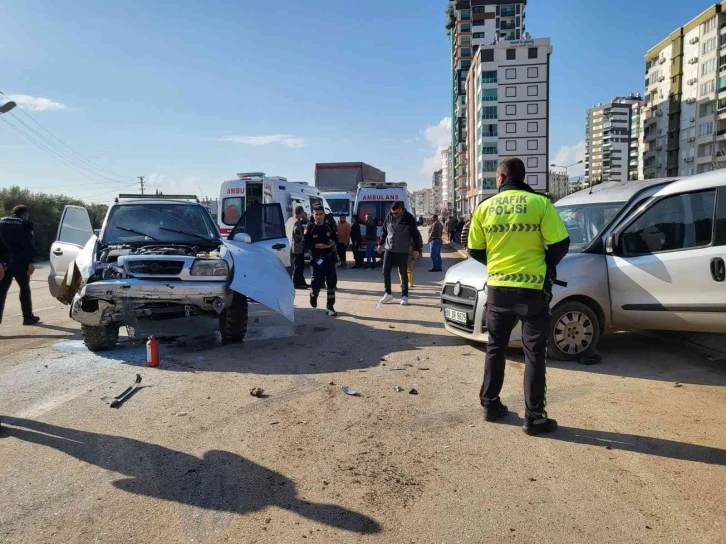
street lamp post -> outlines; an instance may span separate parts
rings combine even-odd
[[[566,166],[557,165],[553,163],[549,166],[554,167],[561,168],[565,169],[565,173],[567,180],[568,186],[569,184],[569,175],[568,170],[569,168],[583,163],[585,161],[581,160],[577,162],[570,165]],[[569,187],[567,187],[566,195],[567,194],[569,194]]]
[[[0,114],[8,113],[10,111],[16,107],[18,105],[13,101],[9,101],[0,107]]]

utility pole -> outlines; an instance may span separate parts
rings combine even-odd
[[[144,195],[144,176],[138,176],[139,182],[140,184],[141,194]]]

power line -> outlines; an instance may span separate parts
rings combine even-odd
[[[141,194],[144,195],[144,176],[138,176],[138,178],[140,185]]]
[[[84,199],[88,199],[95,198],[99,196],[103,196],[109,194],[118,192],[121,189],[126,189],[137,185],[135,181],[134,183],[109,191],[93,195],[81,197],[79,198]]]
[[[36,137],[41,139],[44,143],[55,151],[59,155],[63,157],[71,163],[80,168],[94,175],[113,182],[116,183],[124,183],[124,181],[113,179],[100,173],[94,171],[90,168],[68,153],[63,149],[15,115],[11,111],[10,115],[18,122],[34,134]]]
[[[64,142],[38,121],[22,108],[19,106],[16,107],[25,115],[73,154],[78,157],[76,160],[84,162],[97,170],[124,180],[129,180],[134,178],[131,176],[124,176],[113,172],[107,169],[105,169],[93,161],[87,158]],[[0,94],[8,98],[9,98],[7,94],[0,90]]]

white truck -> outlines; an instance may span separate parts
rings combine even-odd
[[[331,213],[330,207],[320,191],[306,182],[292,182],[281,176],[267,176],[262,172],[251,172],[247,173],[239,173],[237,179],[223,182],[220,189],[219,210],[217,222],[220,232],[224,235],[228,235],[239,221],[245,211],[256,205],[279,203],[282,210],[288,240],[286,244],[278,243],[271,245],[269,249],[274,252],[286,267],[290,267],[290,239],[294,222],[294,208],[302,206],[309,218],[314,207],[319,205],[323,207],[327,213]]]

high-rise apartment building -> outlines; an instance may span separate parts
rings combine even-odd
[[[439,170],[433,173],[431,190],[432,192],[431,213],[440,214],[442,209],[442,184],[443,170]]]
[[[552,200],[556,201],[570,194],[570,178],[566,172],[562,172],[550,171],[549,178],[549,195]]]
[[[712,6],[676,30],[645,54],[645,90],[647,105],[644,116],[643,172],[645,178],[691,175],[722,167],[726,153],[726,1]]]
[[[414,200],[414,212],[417,217],[422,216],[427,217],[434,213],[433,206],[433,194],[432,189],[428,188],[417,190],[413,194]]]
[[[468,165],[467,160],[467,124],[466,81],[474,57],[481,48],[490,48],[494,45],[504,41],[515,41],[525,38],[525,16],[526,0],[515,1],[493,0],[449,0],[446,10],[447,19],[446,28],[451,41],[452,75],[451,83],[452,97],[452,165],[454,178],[450,192],[451,199],[456,205],[456,212],[460,214],[467,213],[466,207],[468,203],[466,195]]]
[[[478,49],[466,81],[467,121],[468,126],[466,146],[466,177],[457,183],[457,200],[461,213],[470,213],[483,200],[496,193],[496,169],[501,160],[508,157],[518,157],[524,161],[526,169],[526,182],[537,191],[546,192],[548,187],[549,83],[549,64],[552,51],[549,38],[503,41]]]
[[[639,162],[638,158],[641,121],[641,112],[644,102],[641,96],[632,94],[626,97],[619,97],[608,103],[595,106],[587,110],[586,131],[586,139],[585,174],[593,184],[611,181],[622,182],[631,179],[637,179]]]
[[[451,210],[452,204],[455,200],[453,173],[453,160],[451,146],[441,151],[442,163],[442,213],[450,212]]]

